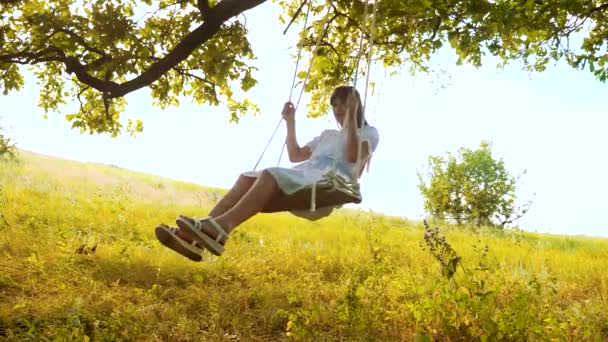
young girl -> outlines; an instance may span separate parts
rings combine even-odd
[[[302,147],[296,142],[295,111],[293,104],[289,102],[284,105],[282,115],[287,125],[287,144],[289,160],[295,163],[302,162],[291,168],[274,167],[256,172],[242,173],[232,188],[209,213],[207,218],[197,219],[181,216],[176,221],[179,228],[171,227],[161,224],[156,229],[157,239],[166,246],[195,261],[202,260],[202,246],[215,255],[222,255],[229,234],[238,226],[256,214],[262,212],[289,211],[296,215],[306,216],[310,208],[310,203],[304,197],[294,195],[317,182],[331,169],[348,181],[356,181],[360,176],[366,163],[378,145],[379,137],[377,129],[369,125],[365,119],[359,94],[353,87],[342,86],[335,89],[330,100],[335,118],[341,129],[326,130]],[[321,216],[327,216],[330,211],[340,205],[321,205]]]

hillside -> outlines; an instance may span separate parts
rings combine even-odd
[[[201,263],[192,262],[157,243],[153,230],[158,223],[173,224],[177,214],[203,216],[224,190],[203,187],[104,165],[79,163],[21,151],[19,164],[0,164],[0,340],[15,341],[271,341],[294,340],[336,341],[527,340],[608,341],[608,240],[506,231],[459,229],[435,223],[441,229],[427,237],[427,241],[438,243],[435,250],[424,249],[424,223],[345,209],[321,221],[309,222],[286,213],[258,215],[235,231],[222,258],[207,254]],[[432,255],[440,252],[446,268]],[[442,272],[456,272],[450,280]],[[449,263],[461,262],[452,270]]]

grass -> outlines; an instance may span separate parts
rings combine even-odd
[[[19,164],[0,164],[0,341],[270,341],[297,340],[332,341],[531,340],[602,341],[608,339],[608,240],[597,238],[555,236],[511,230],[459,228],[434,223],[442,230],[428,239],[439,243],[433,251],[425,244],[423,223],[388,217],[369,212],[342,210],[323,220],[311,223],[286,213],[259,215],[235,230],[222,258],[207,254],[203,262],[194,263],[163,247],[155,240],[153,229],[159,222],[172,223],[178,214],[203,216],[224,191],[169,180],[104,165],[85,164],[19,151]],[[456,262],[453,277],[445,277],[436,255]]]

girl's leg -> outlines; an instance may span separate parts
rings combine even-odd
[[[237,204],[224,213],[214,218],[215,222],[220,225],[227,234],[231,232],[242,223],[261,211],[281,194],[279,186],[272,175],[267,171],[263,171],[249,190],[240,199]],[[215,240],[217,236],[217,232],[214,226],[207,220],[200,221],[202,232]],[[293,202],[294,205],[287,208],[283,208],[283,210],[291,210],[306,209],[306,205],[305,201]],[[199,240],[187,232],[183,231],[184,235],[189,235],[183,237],[186,241]],[[223,239],[219,243],[224,245],[227,240]]]
[[[233,186],[229,191],[215,206],[209,213],[208,216],[212,217],[216,217],[222,215],[233,207],[247,192],[254,184],[257,178],[245,176],[241,174]],[[193,238],[188,234],[181,229],[177,230],[176,234],[186,241],[191,242]]]
[[[230,233],[235,228],[242,223],[256,214],[262,211],[264,207],[274,196],[278,195],[280,190],[273,176],[267,171],[263,171],[259,178],[255,182],[249,191],[230,209],[221,215],[215,218],[216,223],[223,227],[226,233]]]
[[[272,175],[267,171],[263,171],[260,176],[246,194],[240,199],[236,205],[221,215],[213,218],[222,228],[228,234],[234,230],[238,226],[245,221],[261,211],[269,203],[279,195],[281,190]],[[202,232],[214,239],[217,237],[217,232],[210,222],[201,220]],[[305,203],[301,201],[301,205],[295,205],[288,210],[305,209]],[[224,245],[225,240],[219,242]]]
[[[215,217],[219,216],[223,214],[232,208],[247,192],[252,187],[256,180],[256,178],[240,175],[236,182],[231,189],[215,206],[208,215],[211,217]]]

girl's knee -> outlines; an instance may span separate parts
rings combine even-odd
[[[276,187],[277,185],[276,181],[272,174],[267,170],[264,170],[261,174],[259,179],[265,183],[271,184]]]
[[[269,177],[272,178],[272,176],[270,172],[266,169],[262,171],[260,177],[269,178]]]
[[[237,184],[240,186],[248,187],[252,186],[255,181],[255,178],[247,175],[243,173],[244,174],[241,174],[237,180]]]

